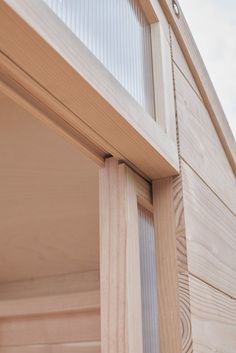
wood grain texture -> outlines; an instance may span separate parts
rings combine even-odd
[[[178,275],[179,297],[180,314],[181,324],[182,348],[182,353],[192,353],[193,351],[192,329],[191,316],[190,317],[191,309],[188,276],[188,259],[186,239],[185,210],[184,206],[183,187],[183,182],[181,174],[180,176],[173,178],[173,203],[175,215],[175,225],[176,245],[177,253]],[[184,288],[181,280],[183,272],[185,275],[185,284]]]
[[[153,182],[154,222],[155,226],[156,240],[157,266],[158,293],[159,307],[160,346],[162,353],[178,353],[182,352],[181,328],[179,298],[179,293],[177,271],[178,273],[177,260],[175,226],[175,219],[173,199],[172,178],[168,178],[166,179],[158,180]]]
[[[221,352],[228,353],[234,353],[236,348],[236,301],[226,295],[194,277],[190,275],[189,278],[190,291],[191,313],[186,313],[192,324],[193,346],[194,352],[205,353]],[[184,294],[186,286],[186,274],[180,275],[181,291]]]
[[[17,65],[43,87],[47,89],[49,101],[52,95],[75,114],[67,122],[81,132],[85,131],[93,141],[94,131],[103,138],[103,144],[106,149],[107,154],[113,154],[120,157],[121,155],[127,160],[137,166],[142,172],[151,177],[159,177],[167,175],[174,175],[178,170],[178,159],[176,146],[156,123],[121,86],[115,79],[76,37],[61,22],[47,7],[42,1],[33,2],[26,0],[22,1],[6,0],[20,15],[19,17],[5,2],[1,2],[1,32],[8,34],[1,37],[1,50],[12,60],[17,61]],[[137,143],[139,147],[139,153],[137,153]],[[26,84],[21,81],[23,88]],[[20,16],[24,17],[25,23]]]
[[[99,169],[97,165],[81,154],[75,146],[62,138],[6,96],[0,100],[0,158],[1,162],[0,169],[1,186],[0,197],[0,211],[1,215],[0,230],[1,237],[0,256],[0,287],[2,282],[11,282],[58,275],[98,270],[99,263]]]
[[[92,271],[88,272],[76,273],[69,274],[69,273],[61,275],[55,276],[44,277],[36,278],[24,281],[2,282],[0,284],[0,301],[9,300],[28,298],[32,298],[44,296],[51,296],[61,294],[65,294],[83,292],[91,291],[95,290],[99,290],[100,285],[99,280],[99,271]]]
[[[201,279],[235,298],[236,298],[236,240],[235,236],[236,228],[236,218],[220,200],[194,172],[186,163],[182,162],[183,183],[185,215],[188,263],[188,268],[191,273]]]
[[[120,180],[118,163],[115,160],[109,159],[105,161],[105,168],[101,169],[100,180],[100,269],[101,277],[100,281],[101,291],[101,337],[102,353],[110,353],[113,349],[114,353],[126,352],[126,339],[125,335],[126,325],[126,289],[124,281],[126,274],[126,264],[125,253],[126,249],[125,228],[124,219],[125,221],[125,214],[120,205],[124,197],[122,188],[120,184]]]
[[[182,347],[183,353],[191,353],[195,352],[193,348],[193,342],[192,325],[191,308],[190,293],[189,276],[188,272],[179,272],[178,277],[179,290],[180,306],[181,327],[182,339]]]
[[[100,181],[100,235],[101,243],[100,247],[101,295],[101,332],[102,352],[104,353],[115,352],[113,353],[134,352],[140,353],[143,351],[142,332],[141,293],[138,230],[137,192],[134,173],[127,168],[124,164],[119,165],[115,159],[106,159],[105,168],[101,170]]]
[[[172,0],[158,0],[170,24],[179,44],[193,76],[210,116],[226,154],[234,173],[236,173],[236,144],[231,130],[219,100],[209,76],[198,49],[182,12],[180,8],[180,16],[179,18],[175,15],[172,4]]]
[[[203,103],[192,89],[177,67],[175,67],[175,79],[177,98],[178,124],[179,128],[180,150],[181,156],[196,172],[236,215],[236,179],[224,151],[208,113]]]
[[[53,343],[58,343],[86,341],[100,341],[101,336],[100,333],[100,314],[99,310],[77,313],[76,312],[70,313],[48,315],[30,316],[25,316],[14,318],[2,319],[0,323],[1,341],[0,346],[10,346],[29,345]]]
[[[34,298],[21,299],[13,300],[8,300],[0,301],[0,319],[13,318],[21,316],[32,316],[43,315],[56,314],[76,312],[84,312],[88,311],[99,310],[100,306],[100,295],[99,291],[89,291],[91,292],[86,292],[69,294],[53,296],[46,296]]]
[[[85,342],[81,343],[77,343],[55,344],[39,345],[15,346],[1,348],[0,346],[0,353],[23,353],[21,352],[28,353],[101,353],[100,342]]]
[[[179,272],[188,270],[187,255],[186,243],[185,224],[184,210],[183,189],[183,182],[181,174],[180,176],[174,178],[173,181],[173,202],[175,217],[175,228],[176,240],[177,252],[178,272]]]

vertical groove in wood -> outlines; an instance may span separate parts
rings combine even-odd
[[[153,182],[154,204],[154,219],[156,238],[157,264],[158,288],[159,316],[160,338],[161,353],[182,353],[181,327],[179,302],[179,293],[177,267],[177,253],[176,244],[175,223],[173,197],[173,178],[167,178],[159,180]]]
[[[143,335],[144,353],[159,353],[159,338],[157,318],[158,311],[157,306],[157,288],[156,265],[155,237],[154,228],[153,215],[143,207],[139,206],[139,233],[140,255],[141,286],[142,300]]]

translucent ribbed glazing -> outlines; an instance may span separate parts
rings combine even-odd
[[[151,37],[150,26],[146,20],[137,0],[44,0],[53,11],[90,50],[103,64],[123,86],[153,118],[154,116],[154,102],[153,83],[152,62]]]
[[[159,353],[159,348],[158,322],[157,320],[157,289],[156,266],[155,240],[153,218],[152,214],[141,206],[139,206],[139,231],[140,253],[141,280],[142,308],[143,345],[144,345],[143,349],[145,353]]]

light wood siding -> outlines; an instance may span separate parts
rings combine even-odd
[[[219,352],[224,353],[234,353],[236,349],[236,180],[224,150],[191,73],[173,33],[172,34],[173,65],[176,97],[178,140],[181,168],[181,175],[174,180],[173,184],[176,224],[176,233],[180,302],[182,329],[182,344],[184,353],[196,352],[207,353]]]

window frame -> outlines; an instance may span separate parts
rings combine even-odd
[[[138,204],[153,213],[154,223],[157,279],[157,301],[158,331],[161,353],[182,353],[182,345],[178,279],[177,268],[177,258],[173,185],[173,177],[155,181],[151,184],[138,175],[126,165],[113,158],[108,158],[105,162],[105,167],[100,170],[100,258],[101,310],[101,335],[102,353],[143,353],[142,309],[141,296],[140,256],[139,243],[139,227]]]
[[[48,107],[54,115],[54,123],[63,130],[71,130],[67,133],[80,142],[82,136],[84,140],[83,149],[87,145],[101,158],[110,155],[125,161],[147,176],[152,179],[178,174],[179,166],[176,136],[174,104],[174,94],[172,84],[172,75],[170,49],[166,35],[166,23],[162,26],[161,22],[152,23],[152,32],[153,52],[156,52],[155,45],[162,43],[156,51],[164,58],[169,51],[169,59],[160,61],[156,56],[157,81],[156,108],[165,123],[157,124],[89,51],[48,7],[42,0],[35,2],[28,0],[19,1],[15,0],[4,0],[1,4],[1,25],[6,34],[1,40],[0,70],[2,82],[14,90],[18,89],[18,93],[40,110],[45,110],[49,120]]]

